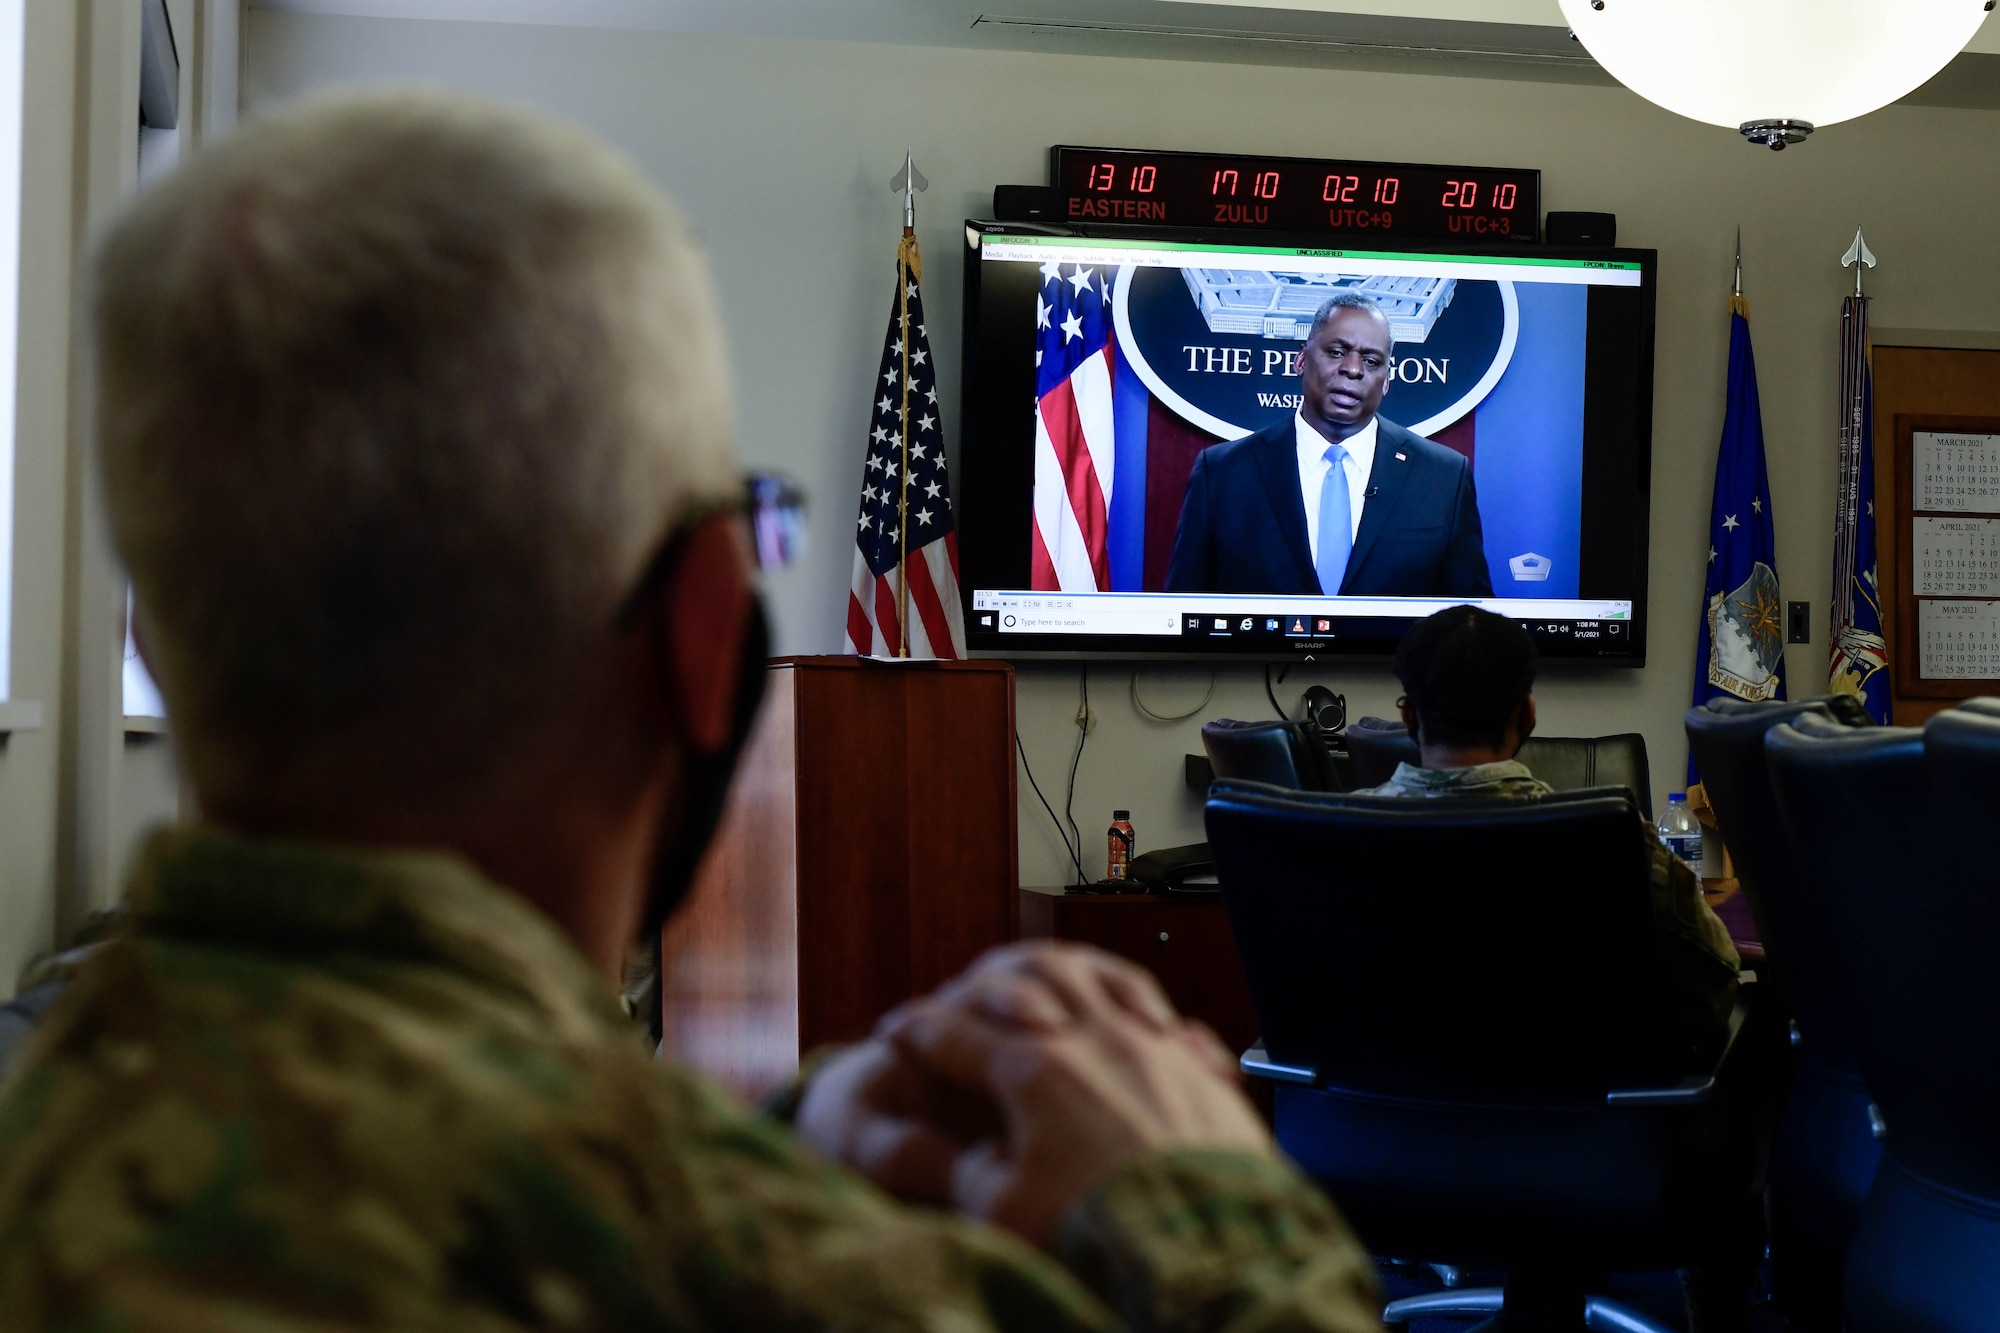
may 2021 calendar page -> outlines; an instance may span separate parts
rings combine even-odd
[[[1930,679],[1982,679],[2000,677],[2000,602],[1928,599],[1918,602],[1921,674]]]

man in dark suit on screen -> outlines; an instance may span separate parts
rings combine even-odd
[[[1295,417],[1233,442],[1212,446],[1199,454],[1189,479],[1165,588],[1177,592],[1483,597],[1492,595],[1470,465],[1463,456],[1376,415],[1391,374],[1392,344],[1387,318],[1370,298],[1343,292],[1317,311],[1298,363],[1303,402]]]

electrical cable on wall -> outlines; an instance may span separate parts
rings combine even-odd
[[[1080,848],[1071,842],[1064,828],[1062,819],[1058,816],[1040,788],[1033,774],[1023,745],[1017,731],[1016,742],[1023,769],[1035,794],[1057,829],[1067,855],[1076,871],[1079,883],[1083,883],[1084,875],[1080,858]]]
[[[1273,685],[1270,665],[1266,664],[1264,674],[1267,696],[1274,710],[1280,718],[1289,722],[1294,720],[1278,701]],[[1289,670],[1289,664],[1281,670],[1277,680],[1281,684]]]
[[[1079,735],[1069,775],[1065,810],[1075,852],[1074,857],[1079,877],[1077,882],[1080,887],[1090,882],[1083,870],[1081,860],[1082,838],[1073,814],[1073,806],[1077,772],[1088,735],[1090,715],[1088,689],[1088,665],[1080,666],[1080,705],[1077,718]]]
[[[1131,675],[1130,688],[1131,701],[1136,711],[1146,717],[1159,722],[1174,722],[1190,718],[1203,711],[1213,699],[1219,685],[1219,670],[1212,671],[1207,691],[1198,703],[1186,711],[1175,714],[1163,714],[1155,712],[1142,701],[1139,691],[1139,672],[1135,670]]]

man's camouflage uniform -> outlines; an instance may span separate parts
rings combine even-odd
[[[990,1227],[892,1201],[853,1175],[812,1158],[779,1124],[751,1116],[694,1075],[651,1059],[608,987],[546,919],[451,856],[342,852],[192,831],[157,836],[133,880],[128,925],[83,965],[0,1099],[0,1324],[11,1330],[227,1330],[262,1333],[353,1330],[675,1329],[1376,1329],[1368,1262],[1326,1199],[1287,1166],[1232,1152],[1161,1154],[1125,1165],[1066,1221],[1054,1260]]]
[[[1735,1004],[1741,962],[1726,928],[1705,901],[1698,875],[1666,847],[1651,824],[1640,818],[1650,860],[1651,905],[1662,961],[1678,992],[1675,1012],[1685,1035],[1700,1049],[1709,1049],[1725,1033]],[[1458,768],[1430,769],[1402,763],[1386,783],[1354,794],[1422,798],[1479,797],[1529,800],[1552,794],[1554,789],[1534,776],[1529,768],[1515,759]]]

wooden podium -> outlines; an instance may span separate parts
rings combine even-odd
[[[1018,919],[1013,671],[998,661],[887,663],[847,656],[774,658],[764,707],[742,761],[722,826],[688,900],[662,931],[662,995],[664,1044],[676,1057],[750,1098],[770,1091],[795,1073],[801,1054],[823,1043],[862,1038],[889,1007],[941,984],[986,948],[1016,938]]]

